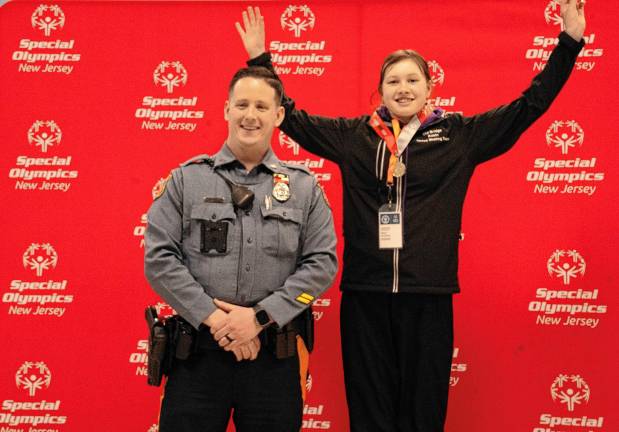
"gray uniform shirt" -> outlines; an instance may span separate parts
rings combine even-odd
[[[261,305],[279,326],[283,326],[295,317],[332,284],[337,270],[336,241],[331,212],[314,176],[303,167],[283,163],[269,150],[261,163],[249,172],[239,163],[226,145],[211,159],[205,155],[196,157],[173,170],[162,194],[152,203],[147,216],[148,222],[145,234],[145,274],[153,289],[196,329],[215,309],[214,298],[243,306]],[[202,227],[207,221],[220,222],[219,227],[226,225],[225,250],[202,250]],[[229,187],[221,176],[237,184],[247,186],[255,195],[252,209],[246,211],[234,208]],[[282,202],[272,196],[275,172],[289,177],[290,198]]]

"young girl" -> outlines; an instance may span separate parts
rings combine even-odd
[[[560,0],[564,30],[545,68],[522,95],[510,103],[475,116],[449,115],[425,105],[433,88],[426,60],[412,50],[398,50],[387,56],[381,69],[377,87],[383,103],[374,113],[354,118],[325,118],[297,110],[292,99],[284,96],[285,118],[280,128],[305,149],[339,164],[343,181],[344,251],[340,321],[344,372],[351,431],[401,431],[434,432],[444,431],[453,345],[452,294],[458,292],[457,258],[462,209],[468,184],[476,166],[509,150],[525,130],[547,110],[568,78],[581,48],[585,25],[583,0]],[[236,26],[253,65],[265,66],[274,72],[269,53],[265,52],[264,22],[259,10],[250,7]]]

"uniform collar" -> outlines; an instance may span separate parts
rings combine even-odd
[[[213,156],[215,168],[236,162],[240,164],[237,159],[228,146],[225,143],[220,150]],[[282,163],[273,152],[271,148],[269,148],[262,161],[256,167],[262,166],[271,172],[280,172],[283,167]]]

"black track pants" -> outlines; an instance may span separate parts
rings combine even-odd
[[[453,324],[452,295],[400,294],[355,291],[344,291],[341,304],[341,334],[347,401],[352,432],[443,432],[446,416],[450,374],[453,351]]]

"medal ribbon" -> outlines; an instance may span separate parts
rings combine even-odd
[[[389,160],[387,176],[387,185],[389,186],[393,185],[394,172],[396,163],[399,157],[397,145],[397,140],[400,130],[399,120],[395,119],[392,119],[392,124],[394,132],[392,133],[380,117],[376,111],[374,111],[370,120],[370,125],[374,130],[385,142],[391,154]]]
[[[398,144],[397,142],[401,131],[399,122],[396,118],[392,118],[393,134],[376,111],[374,111],[370,119],[369,124],[374,130],[385,142],[391,154],[389,160],[387,176],[387,185],[392,187],[393,183],[394,173],[395,167],[400,155],[398,149]],[[427,116],[425,110],[421,110],[416,116],[419,121],[419,125],[423,124]]]

